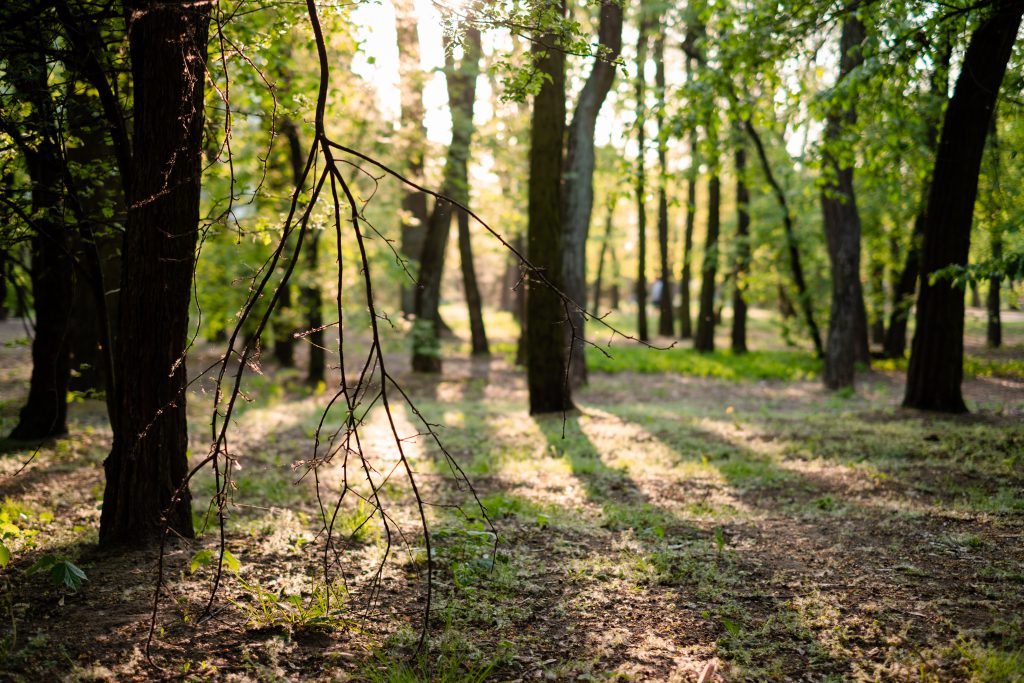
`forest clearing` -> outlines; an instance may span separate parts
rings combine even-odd
[[[0,5],[0,680],[34,681],[559,681],[1024,683],[1024,40],[1024,0],[352,0],[8,0]]]
[[[215,529],[169,550],[169,596],[158,617],[154,657],[174,675],[242,680],[408,680],[417,669],[436,680],[694,680],[713,661],[722,680],[1017,680],[1021,671],[1024,562],[1024,374],[978,376],[964,383],[965,394],[981,410],[963,418],[908,415],[898,407],[902,378],[894,370],[872,372],[854,398],[830,397],[815,378],[769,379],[634,372],[628,354],[594,377],[563,425],[561,415],[529,417],[524,378],[501,353],[489,359],[469,357],[467,329],[446,354],[445,377],[408,377],[413,398],[440,423],[445,444],[466,469],[494,525],[436,508],[432,518],[437,541],[435,642],[429,657],[414,657],[422,592],[422,546],[402,547],[387,570],[377,608],[365,614],[366,593],[355,588],[372,572],[381,541],[379,529],[359,533],[349,553],[353,592],[338,591],[342,617],[323,619],[315,595],[323,590],[316,539],[319,522],[314,487],[295,472],[319,416],[318,400],[285,370],[270,369],[239,424],[239,470],[227,546],[240,565],[224,579],[222,605],[208,621],[195,624],[209,594],[210,568],[189,568],[199,551],[216,551]],[[25,514],[38,542],[32,557],[48,553],[72,557],[90,577],[81,591],[69,594],[36,575],[4,599],[18,626],[18,646],[7,652],[8,675],[37,681],[68,674],[75,680],[126,680],[153,676],[139,648],[146,638],[153,590],[153,552],[114,555],[96,551],[97,502],[110,435],[97,400],[72,406],[73,439],[42,449],[28,471],[3,483],[4,514]],[[470,506],[430,447],[418,443],[412,458],[433,503]],[[5,350],[4,397],[27,378],[25,346]],[[1008,343],[1019,350],[1024,319],[1007,324]],[[5,474],[31,454],[28,449],[4,454]],[[368,438],[386,449],[382,421],[372,418]],[[208,400],[198,391],[189,400],[198,423]],[[207,479],[194,485],[197,500],[213,485]],[[415,519],[408,504],[395,516]],[[3,403],[8,423],[15,400]],[[406,419],[403,437],[417,431]],[[647,354],[675,353],[629,348]]]

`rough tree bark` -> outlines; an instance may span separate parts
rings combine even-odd
[[[824,164],[827,180],[822,192],[821,202],[832,272],[832,294],[823,383],[830,389],[854,387],[855,363],[869,361],[867,349],[867,327],[860,276],[861,244],[861,224],[856,204],[853,181],[854,169],[852,164],[841,161],[834,148],[841,143],[845,130],[856,123],[856,112],[852,103],[844,109],[831,112],[826,119]],[[864,24],[855,14],[857,7],[855,2],[844,21],[840,41],[840,82],[849,77],[851,73],[863,63],[862,46],[866,36]]]
[[[746,331],[747,313],[747,305],[744,295],[750,260],[750,234],[749,193],[746,182],[746,152],[741,143],[735,154],[737,221],[737,231],[733,271],[733,314],[731,332],[731,348],[734,354],[747,353]]]
[[[659,179],[658,188],[658,239],[662,288],[659,303],[659,335],[670,337],[674,335],[674,306],[672,268],[670,263],[669,242],[667,186],[668,179],[667,156],[667,140],[665,128],[665,111],[664,107],[666,87],[664,59],[665,39],[664,30],[659,30],[655,39],[655,47],[654,51],[656,68],[655,80],[659,104],[656,114],[658,137]]]
[[[133,147],[123,250],[120,323],[116,353],[119,409],[111,452],[105,462],[106,482],[100,528],[101,545],[145,543],[159,538],[165,527],[184,538],[193,536],[190,492],[183,483],[187,472],[186,374],[185,361],[189,304],[198,231],[206,53],[211,6],[208,2],[159,2],[135,0],[129,3],[129,34],[134,106]]]
[[[981,162],[990,121],[1024,11],[1024,0],[995,0],[988,15],[974,31],[965,55],[954,93],[946,110],[934,170],[923,235],[921,282],[904,405],[908,407],[954,413],[967,411],[961,392],[963,358],[964,292],[946,278],[931,282],[931,274],[950,265],[966,266],[970,242],[970,233]]]
[[[537,52],[536,69],[546,76],[539,92],[534,96],[530,138],[528,199],[528,257],[534,266],[541,269],[550,283],[561,289],[563,263],[561,214],[562,210],[561,187],[566,110],[565,81],[565,53],[559,48],[545,49],[543,45],[557,45],[557,35],[548,32],[532,47]],[[566,376],[567,363],[565,307],[559,296],[532,275],[527,296],[526,353],[530,414],[557,412],[572,408],[571,385]],[[560,17],[565,15],[565,0],[559,0],[557,10]]]
[[[453,206],[450,202],[438,199],[429,218],[420,259],[419,281],[415,293],[415,315],[412,366],[415,372],[437,373],[441,371],[442,365],[437,339],[438,329],[440,296],[445,254],[449,237]],[[476,28],[467,28],[462,62],[456,67],[450,46],[445,46],[445,69],[449,102],[452,120],[452,136],[447,155],[441,193],[463,204],[468,204],[468,162],[473,131],[473,113],[476,95],[476,81],[479,73],[480,35]]]
[[[563,271],[566,294],[581,306],[586,306],[586,246],[593,206],[593,176],[595,165],[594,136],[597,116],[613,82],[615,71],[614,62],[620,54],[622,41],[623,9],[615,0],[606,0],[601,4],[598,33],[599,45],[602,52],[595,60],[578,100],[568,132],[563,183]],[[586,382],[586,365],[583,342],[581,338],[574,343],[571,350],[571,380],[576,387]],[[584,331],[584,317],[581,311],[570,306],[570,322],[582,338]]]
[[[712,174],[708,184],[708,209],[707,230],[702,267],[702,279],[700,293],[697,327],[693,348],[701,352],[710,352],[714,350],[715,314],[714,306],[719,248],[718,243],[720,227],[720,181],[718,169],[713,165]]]

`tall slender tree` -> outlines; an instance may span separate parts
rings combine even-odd
[[[645,134],[646,114],[646,83],[645,68],[647,60],[649,40],[648,21],[645,4],[642,0],[638,6],[638,32],[636,52],[637,71],[635,85],[636,107],[636,121],[638,152],[636,174],[637,228],[638,259],[635,289],[635,297],[637,305],[637,335],[640,341],[648,341],[649,337],[647,313],[647,302],[648,292],[646,270],[647,266],[646,259],[647,238],[646,229],[646,170],[645,166],[646,140]]]
[[[749,193],[746,180],[746,151],[740,141],[734,156],[736,183],[737,228],[733,267],[733,299],[732,304],[733,314],[731,330],[731,348],[734,354],[747,353],[746,325],[747,319],[747,305],[745,293],[750,261],[750,232]]]
[[[715,347],[714,335],[715,331],[715,299],[717,270],[719,254],[720,210],[720,202],[721,184],[717,160],[712,159],[712,174],[708,184],[708,208],[707,229],[702,266],[702,274],[696,335],[694,339],[694,348],[701,352],[712,352]]]
[[[599,51],[579,97],[568,132],[563,183],[563,235],[564,273],[566,294],[581,306],[586,307],[586,243],[589,232],[594,198],[593,179],[595,164],[594,138],[597,116],[610,89],[615,75],[615,61],[621,53],[623,13],[620,3],[614,0],[605,0],[601,3],[598,33]],[[571,352],[571,380],[576,387],[586,381],[586,362],[582,337],[574,343]],[[572,327],[583,337],[585,321],[581,310],[571,305],[569,314]]]
[[[824,382],[829,389],[836,389],[854,386],[855,363],[868,361],[866,316],[860,279],[861,225],[854,192],[854,170],[852,161],[844,160],[836,147],[842,143],[843,133],[856,123],[856,112],[852,101],[844,108],[835,107],[826,120],[824,166],[826,180],[821,199],[829,255],[832,266],[832,301],[825,361]],[[862,47],[866,36],[865,26],[857,15],[858,3],[854,2],[844,20],[840,41],[840,84],[863,63]]]
[[[656,33],[654,45],[654,56],[656,68],[655,81],[658,100],[656,119],[658,134],[658,155],[659,165],[658,188],[658,239],[660,263],[661,295],[659,301],[659,335],[670,337],[674,335],[674,303],[672,270],[670,260],[667,186],[668,182],[667,146],[668,139],[665,124],[665,106],[666,84],[664,56],[665,50],[665,35],[663,27]]]
[[[474,132],[473,115],[476,96],[476,81],[479,74],[480,44],[480,31],[471,25],[466,31],[461,62],[456,64],[452,45],[446,42],[445,57],[445,72],[452,123],[452,137],[445,164],[442,194],[464,205],[469,202],[468,179],[468,164],[472,137]],[[442,362],[438,346],[440,292],[445,258],[454,206],[448,201],[438,198],[429,218],[420,259],[419,281],[415,294],[415,321],[412,357],[412,368],[419,372],[441,372]],[[482,317],[478,322],[482,328]]]

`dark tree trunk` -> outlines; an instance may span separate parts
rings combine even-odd
[[[686,177],[687,207],[684,233],[683,260],[680,281],[681,300],[680,313],[681,324],[680,337],[684,339],[692,338],[693,334],[691,306],[691,294],[693,239],[695,224],[697,173],[698,167],[696,158],[697,150],[697,134],[695,129],[691,129],[689,133],[689,150],[691,158]]]
[[[559,49],[544,50],[543,45],[556,45],[557,35],[547,33],[532,48],[541,52],[536,63],[540,73],[545,75],[543,85],[534,98],[530,137],[528,203],[528,258],[553,286],[561,288],[563,266],[561,212],[561,186],[566,110],[565,81],[565,53]],[[530,414],[564,411],[572,408],[571,385],[567,378],[568,352],[565,342],[567,335],[563,302],[557,294],[531,273],[527,301],[527,366]],[[565,16],[565,0],[559,0],[557,7],[559,16]]]
[[[913,230],[903,266],[893,289],[891,314],[883,345],[883,353],[887,358],[898,359],[904,357],[906,349],[906,337],[909,315],[918,281],[920,252],[920,246],[925,218],[923,208],[915,218]]]
[[[129,26],[134,108],[134,149],[123,251],[119,342],[116,351],[119,407],[111,453],[105,462],[106,482],[100,527],[100,542],[104,545],[147,543],[160,537],[166,528],[183,537],[193,537],[191,497],[184,479],[187,474],[186,370],[185,363],[189,305],[198,233],[205,71],[210,5],[205,3],[151,2],[132,1]]]
[[[608,202],[605,229],[601,244],[598,261],[598,265],[594,284],[592,300],[592,311],[597,315],[601,315],[600,310],[600,304],[602,291],[604,267],[607,253],[610,244],[614,212],[614,203]]]
[[[856,113],[852,103],[844,110],[835,110],[827,116],[825,135],[826,149],[824,162],[827,179],[821,198],[824,222],[832,271],[832,294],[824,377],[825,386],[833,390],[853,386],[856,362],[868,360],[866,316],[860,279],[861,239],[861,224],[854,193],[853,166],[840,161],[835,148],[841,141],[845,130],[856,122]],[[840,81],[845,79],[864,62],[861,47],[865,39],[865,26],[852,12],[844,21],[840,45]]]
[[[906,351],[907,325],[917,287],[920,268],[921,248],[930,184],[930,176],[922,186],[920,205],[912,230],[911,238],[901,271],[892,292],[890,319],[883,346],[883,353],[887,358],[902,359]],[[926,111],[925,140],[933,154],[937,144],[942,107],[948,99],[948,83],[953,41],[948,31],[943,33],[936,59],[936,67],[932,73],[930,85],[931,105]]]
[[[309,236],[302,251],[305,262],[299,285],[299,302],[305,316],[304,338],[309,345],[309,356],[306,381],[308,385],[315,386],[324,380],[326,364],[325,359],[325,336],[323,326],[322,305],[322,294],[318,278],[320,230],[311,227]],[[289,117],[281,122],[281,131],[288,143],[289,155],[293,184],[296,185],[301,181],[305,164],[305,160],[298,127]]]
[[[749,118],[743,122],[744,128],[754,144],[762,170],[783,212],[783,222],[789,265],[806,326],[818,358],[824,358],[824,349],[819,328],[814,316],[812,299],[806,283],[792,216],[784,190],[776,178],[770,164],[761,138]],[[784,290],[779,293],[784,295]]]
[[[735,249],[735,260],[733,270],[733,313],[731,333],[731,347],[734,354],[747,353],[746,327],[747,317],[747,305],[744,295],[750,260],[750,232],[749,193],[746,182],[746,151],[741,145],[735,153],[737,221],[737,233]]]
[[[987,328],[986,333],[987,345],[991,348],[999,348],[1002,344],[1000,305],[1000,293],[1001,277],[993,276],[988,279],[987,306]],[[1002,258],[1003,246],[1001,236],[996,230],[993,234],[991,249],[993,259],[997,260]]]
[[[657,158],[658,170],[657,193],[657,246],[662,274],[662,295],[658,300],[657,333],[665,337],[673,337],[676,333],[676,321],[673,291],[672,265],[669,256],[669,203],[668,190],[669,174],[668,141],[665,134],[665,32],[660,30],[654,40],[654,86],[657,90],[658,106],[655,118],[657,122]]]
[[[66,434],[67,396],[70,372],[71,309],[74,286],[70,234],[61,214],[61,170],[63,166],[58,139],[57,122],[48,82],[48,70],[43,53],[32,50],[24,59],[11,59],[7,75],[21,99],[31,107],[34,125],[39,126],[30,140],[22,140],[19,145],[24,155],[31,187],[32,228],[30,273],[35,309],[35,334],[32,344],[32,369],[28,398],[10,435],[14,439],[37,439]]]
[[[647,32],[645,10],[642,1],[639,6],[639,27],[637,43],[637,73],[635,85],[636,101],[636,120],[638,147],[636,187],[636,196],[638,215],[638,268],[635,286],[635,297],[637,304],[637,336],[640,341],[649,341],[647,313],[646,244],[647,240],[646,229],[646,188],[645,155],[646,88],[644,67],[646,63],[649,38]]]
[[[81,177],[73,178],[70,167],[65,171],[65,180],[76,217],[75,254],[80,266],[76,271],[84,275],[75,289],[72,316],[71,364],[72,372],[69,388],[75,391],[106,391],[111,417],[116,410],[113,403],[113,344],[111,324],[117,317],[117,284],[120,280],[120,251],[124,214],[124,204],[120,186],[109,182],[106,172],[114,160],[114,150],[107,138],[100,105],[95,99],[75,92],[69,98],[67,104],[67,120],[72,139],[77,139],[81,143],[67,148],[67,160],[86,170]]]
[[[476,278],[470,239],[469,216],[463,211],[459,211],[457,216],[461,267],[470,324],[471,338],[471,351],[473,355],[489,355],[490,352],[483,319],[481,297]]]
[[[394,0],[396,34],[399,57],[399,73],[401,93],[401,110],[400,114],[402,155],[406,164],[405,174],[412,180],[422,184],[426,147],[425,110],[423,102],[424,75],[420,67],[420,50],[418,34],[418,23],[414,0]],[[423,242],[428,223],[428,203],[426,194],[406,187],[402,200],[400,253],[410,264],[410,272],[417,273],[416,264],[423,251]],[[403,316],[409,317],[415,313],[415,291],[404,278],[400,290]]]
[[[871,287],[870,292],[872,305],[869,326],[871,344],[884,345],[885,331],[885,288],[884,284],[885,268],[884,262],[879,256],[875,255],[869,258],[870,283]]]
[[[277,324],[274,330],[274,340],[273,355],[279,366],[283,368],[294,368],[294,343],[292,319],[294,314],[292,303],[291,289],[290,285],[285,285],[281,290],[276,307],[277,317]]]
[[[664,106],[666,91],[664,56],[665,41],[663,31],[659,31],[655,39],[656,86],[659,105],[656,114],[658,138],[659,179],[658,190],[658,238],[662,287],[659,303],[659,334],[671,338],[675,333],[673,285],[672,268],[670,263],[667,186],[668,178],[667,155],[667,140],[665,136],[665,111]]]
[[[437,200],[428,222],[420,263],[419,281],[415,298],[415,321],[412,360],[413,371],[435,373],[441,372],[442,364],[437,337],[440,325],[439,306],[445,255],[454,206],[447,201]],[[450,46],[446,45],[445,69],[452,122],[452,138],[446,161],[442,193],[463,204],[468,206],[468,162],[473,131],[473,115],[476,93],[476,79],[479,72],[480,38],[478,29],[468,28],[462,63],[456,68]]]
[[[7,306],[8,280],[7,252],[0,248],[0,321],[4,321],[8,319],[9,311]]]
[[[1024,10],[1024,0],[996,0],[989,14],[973,33],[953,95],[946,110],[934,170],[923,235],[921,281],[904,406],[946,412],[966,412],[962,395],[964,302],[963,291],[947,279],[930,282],[931,273],[951,265],[966,266],[979,172],[990,121]]]
[[[563,181],[563,271],[566,294],[581,307],[586,307],[586,246],[593,206],[593,176],[595,165],[594,136],[597,117],[615,76],[615,61],[620,53],[623,12],[621,5],[613,0],[606,0],[601,4],[598,34],[600,47],[608,51],[595,61],[581,93],[569,127]],[[584,384],[587,378],[583,338],[585,321],[582,311],[570,305],[569,313],[571,325],[578,337],[571,349],[571,381],[575,387]]]
[[[709,184],[707,233],[702,266],[702,278],[697,325],[694,347],[699,352],[712,352],[715,347],[715,313],[714,309],[718,258],[718,243],[720,227],[720,180],[717,169],[713,169]]]

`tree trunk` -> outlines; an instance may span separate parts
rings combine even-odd
[[[690,129],[689,134],[690,165],[686,177],[687,205],[684,235],[683,262],[680,280],[681,301],[680,314],[681,323],[680,338],[685,339],[692,338],[693,334],[691,306],[691,294],[693,237],[695,226],[697,174],[698,166],[696,158],[697,150],[697,134],[696,129]],[[687,59],[687,71],[690,72],[689,63]]]
[[[814,316],[812,299],[806,283],[792,216],[784,190],[776,178],[770,164],[762,141],[751,120],[747,118],[744,122],[744,128],[754,144],[762,170],[783,212],[783,223],[790,270],[797,293],[805,324],[814,347],[817,359],[824,358],[824,349],[819,328]],[[785,293],[780,289],[780,295]]]
[[[420,264],[419,282],[416,292],[412,363],[414,372],[440,373],[442,366],[438,338],[440,296],[445,254],[454,207],[450,202],[438,199],[428,221]],[[468,161],[473,131],[473,115],[476,93],[476,80],[479,73],[480,39],[479,31],[472,27],[467,29],[462,63],[456,68],[450,44],[445,46],[445,69],[449,102],[452,119],[452,138],[445,165],[442,194],[468,206]]]
[[[528,203],[528,257],[554,287],[562,288],[562,215],[561,186],[566,109],[565,84],[565,53],[560,49],[544,49],[543,45],[556,45],[556,34],[545,34],[532,48],[540,53],[535,66],[545,77],[540,90],[534,97],[530,136]],[[527,301],[527,367],[530,414],[564,411],[573,407],[567,372],[569,357],[565,342],[567,335],[563,302],[558,295],[531,273]],[[559,16],[565,15],[565,0],[559,0],[557,6]]]
[[[595,315],[601,315],[600,310],[600,303],[602,291],[604,267],[607,253],[610,244],[614,212],[615,207],[613,202],[609,202],[607,209],[605,229],[601,244],[598,261],[598,265],[594,285],[592,300],[592,310]]]
[[[299,302],[305,316],[305,324],[304,337],[309,346],[309,357],[307,369],[306,383],[314,387],[324,380],[326,364],[325,359],[325,338],[322,312],[323,300],[318,278],[320,229],[311,228],[302,252],[305,260],[304,268],[299,279]],[[298,128],[294,121],[286,117],[281,124],[281,133],[285,136],[289,150],[289,160],[294,186],[301,181],[305,163],[304,155]]]
[[[890,319],[883,346],[883,353],[887,358],[902,359],[906,351],[907,325],[917,287],[920,268],[920,253],[930,186],[930,176],[922,186],[920,205],[913,225],[911,238],[901,271],[892,293]],[[927,108],[925,141],[934,154],[937,143],[942,106],[947,101],[949,70],[954,42],[947,31],[943,36],[936,58],[936,67],[932,73],[930,82],[931,106]]]
[[[191,496],[184,481],[188,471],[186,405],[187,376],[185,362],[189,306],[198,231],[206,53],[211,6],[207,3],[132,1],[129,26],[134,108],[132,170],[123,248],[120,327],[116,352],[119,408],[111,453],[105,462],[106,482],[100,527],[100,544],[143,544],[161,537],[165,528],[183,537],[193,537]]]
[[[292,303],[291,289],[290,285],[285,285],[281,291],[276,308],[277,316],[276,324],[274,328],[274,340],[273,355],[279,366],[283,368],[294,368],[294,326],[291,322],[294,314]]]
[[[741,144],[735,154],[737,221],[737,235],[735,249],[735,258],[733,270],[733,313],[731,333],[731,347],[734,354],[747,353],[746,333],[747,305],[744,295],[750,260],[750,234],[749,193],[746,182],[746,151]]]
[[[459,240],[460,260],[471,331],[471,354],[476,355],[490,355],[482,312],[481,297],[476,278],[470,239],[469,216],[463,211],[458,211],[457,219]]]
[[[883,347],[883,353],[887,358],[899,359],[904,357],[906,349],[906,336],[908,319],[918,281],[920,253],[920,243],[922,238],[924,221],[924,208],[916,216],[910,242],[908,247],[904,263],[892,293],[892,308],[889,325],[886,331]]]
[[[885,268],[884,260],[877,255],[871,255],[868,260],[869,264],[871,308],[869,324],[870,338],[871,343],[880,346],[884,344],[885,332],[885,288],[884,284]]]
[[[701,352],[710,352],[714,350],[715,316],[714,308],[718,258],[718,242],[720,227],[720,180],[717,169],[713,168],[709,186],[707,233],[702,266],[702,275],[697,326],[694,348]]]
[[[613,0],[604,0],[601,5],[598,34],[600,47],[606,52],[596,59],[581,93],[569,127],[563,181],[563,270],[566,294],[581,307],[586,307],[586,246],[593,206],[593,176],[595,165],[594,136],[597,116],[610,89],[615,75],[615,61],[620,53],[623,12],[621,5]],[[584,384],[587,379],[583,337],[585,320],[582,311],[571,305],[569,311],[570,322],[578,337],[571,349],[571,381],[575,387]]]
[[[118,294],[116,284],[120,279],[120,246],[123,226],[124,204],[120,186],[109,182],[106,172],[114,160],[113,148],[107,139],[99,103],[92,97],[79,93],[77,89],[67,100],[67,122],[71,139],[76,139],[80,144],[67,147],[66,156],[69,166],[65,171],[65,181],[76,218],[75,243],[74,252],[84,276],[75,288],[72,310],[71,377],[69,388],[75,391],[106,391],[111,415],[116,411],[113,402],[112,320],[116,320]],[[86,169],[81,178],[72,177],[71,166]]]
[[[669,242],[667,184],[668,180],[667,155],[667,142],[665,127],[665,102],[666,90],[664,56],[665,41],[663,31],[659,31],[655,39],[656,89],[659,102],[656,117],[658,136],[659,181],[658,186],[658,238],[662,287],[659,302],[659,334],[668,337],[674,336],[674,306],[672,268],[670,263]]]
[[[636,196],[638,215],[638,268],[635,286],[635,296],[637,304],[637,336],[640,341],[649,341],[647,312],[646,247],[646,205],[645,142],[646,100],[645,65],[647,60],[648,42],[645,9],[642,1],[639,6],[639,26],[637,42],[637,71],[635,87],[636,99],[636,120],[638,148],[636,188]]]
[[[1000,348],[1002,344],[1000,308],[1000,292],[1001,278],[997,275],[993,275],[988,279],[987,306],[987,326],[986,335],[987,345],[991,348]],[[1003,254],[1003,246],[1001,234],[995,229],[992,236],[992,256],[994,260],[1001,259]]]
[[[401,146],[401,155],[405,160],[405,174],[414,181],[422,185],[426,148],[425,110],[423,102],[424,75],[420,67],[420,49],[418,31],[418,20],[414,0],[394,0],[395,22],[399,60]],[[423,251],[423,242],[428,223],[428,204],[426,195],[411,188],[404,188],[402,200],[400,253],[410,264],[410,272],[417,273],[416,264]],[[409,287],[404,277],[400,289],[403,316],[412,316],[415,311],[415,297],[414,288]]]
[[[71,309],[74,287],[70,237],[61,212],[61,170],[63,166],[58,139],[57,121],[48,81],[48,70],[43,53],[32,50],[23,59],[13,60],[7,76],[12,82],[20,98],[31,107],[34,125],[39,126],[35,141],[22,141],[19,145],[24,155],[31,185],[32,238],[30,271],[36,316],[32,352],[32,369],[28,398],[10,435],[14,439],[38,439],[66,434],[67,395],[70,373],[69,355],[71,334]]]
[[[947,279],[930,282],[931,273],[951,265],[966,266],[980,167],[990,120],[1024,10],[1024,0],[996,0],[990,12],[972,35],[954,93],[946,110],[934,170],[923,235],[921,283],[904,406],[946,412],[966,412],[962,395],[964,302],[963,291]]]
[[[855,198],[853,180],[853,166],[840,161],[835,147],[840,144],[845,130],[856,122],[856,113],[852,104],[842,111],[836,110],[827,116],[825,135],[826,147],[824,165],[828,179],[822,192],[821,202],[832,272],[832,294],[824,377],[825,386],[832,390],[854,386],[855,364],[868,359],[866,317],[860,280],[861,226]],[[839,79],[844,80],[863,63],[861,47],[865,39],[865,27],[852,12],[844,20],[840,46],[841,61]],[[856,3],[848,9],[856,10]]]

